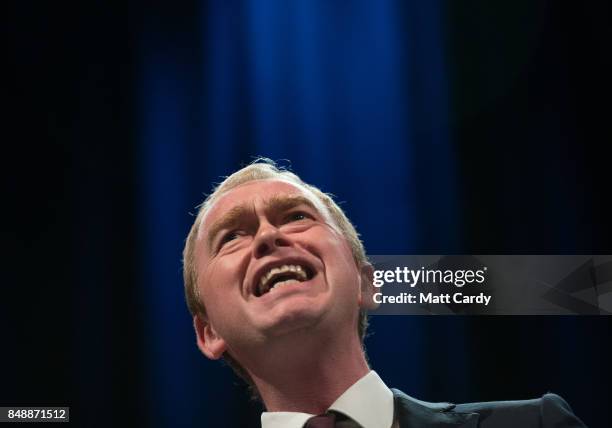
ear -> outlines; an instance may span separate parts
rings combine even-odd
[[[198,347],[205,356],[214,360],[219,359],[223,354],[227,348],[225,341],[216,332],[205,315],[195,315],[193,319],[195,332],[196,332],[197,342]]]
[[[376,309],[378,306],[378,304],[374,302],[373,297],[375,290],[373,283],[374,269],[372,264],[366,262],[361,266],[360,277],[361,284],[360,291],[359,302],[359,306],[365,309]]]

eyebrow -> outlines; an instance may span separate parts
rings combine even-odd
[[[252,212],[252,208],[243,203],[232,208],[222,217],[213,223],[208,230],[206,242],[209,251],[211,251],[213,242],[218,233],[224,229],[229,229],[240,223],[241,219],[250,212]],[[305,205],[319,213],[319,211],[312,201],[305,197],[300,195],[280,196],[274,195],[264,203],[266,211],[286,211],[301,205]]]
[[[275,195],[265,202],[266,210],[272,211],[274,210],[285,211],[296,207],[301,205],[305,205],[314,210],[318,213],[319,211],[316,207],[312,201],[305,197],[300,195],[285,195],[283,196]]]

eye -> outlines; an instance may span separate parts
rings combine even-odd
[[[310,218],[312,218],[312,216],[302,211],[298,211],[291,213],[286,217],[285,221],[286,223],[304,220]]]
[[[236,239],[239,237],[239,232],[235,230],[236,231],[231,231],[224,235],[220,241],[219,246],[219,248],[223,247],[227,243]]]

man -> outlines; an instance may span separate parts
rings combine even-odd
[[[448,403],[425,403],[387,387],[367,363],[362,344],[367,324],[366,310],[373,309],[373,268],[355,229],[332,198],[290,172],[279,169],[271,161],[262,159],[236,172],[221,183],[202,205],[187,239],[184,254],[184,273],[186,297],[193,318],[199,349],[210,359],[225,358],[260,396],[267,410],[262,415],[262,427],[360,427],[369,428],[454,426],[473,427],[584,427],[559,396],[548,394],[537,400],[455,405]]]

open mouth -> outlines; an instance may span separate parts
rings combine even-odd
[[[272,293],[284,286],[307,281],[313,278],[314,274],[311,268],[302,264],[285,264],[280,266],[274,267],[264,272],[257,283],[254,291],[255,297],[260,297],[268,293]]]

